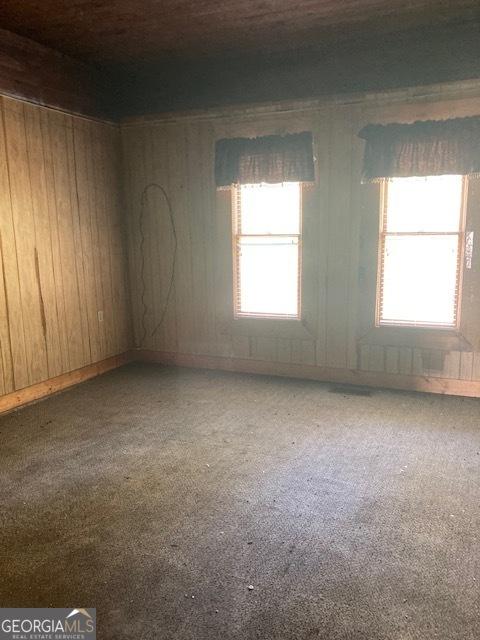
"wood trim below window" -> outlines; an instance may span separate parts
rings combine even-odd
[[[450,329],[442,329],[427,327],[397,326],[387,326],[383,325],[374,327],[370,330],[362,337],[358,341],[360,345],[364,344],[388,346],[420,348],[429,349],[439,349],[447,351],[473,351],[472,345],[460,332]]]
[[[134,354],[134,359],[142,362],[155,362],[168,365],[240,372],[252,374],[271,375],[313,380],[324,382],[369,386],[378,389],[383,388],[472,397],[480,397],[480,381],[440,378],[422,375],[415,375],[395,374],[336,368],[302,364],[284,363],[242,358],[186,354],[146,350],[136,350]]]
[[[304,339],[316,339],[316,335],[314,329],[310,327],[306,321],[299,318],[281,318],[250,316],[252,317],[239,317],[233,318],[229,324],[228,333],[235,335],[270,337],[299,338]]]

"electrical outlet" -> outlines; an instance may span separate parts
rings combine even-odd
[[[97,315],[98,313],[98,320],[100,323],[104,321],[104,315],[103,310],[98,310]]]

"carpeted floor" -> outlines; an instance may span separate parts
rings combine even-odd
[[[100,640],[170,639],[175,640],[291,640],[317,638],[337,640],[477,640],[480,636],[480,400],[373,390],[371,397],[334,393],[321,383],[133,364],[1,419],[0,606],[96,607]]]

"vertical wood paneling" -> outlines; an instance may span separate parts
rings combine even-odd
[[[89,125],[90,133],[89,142],[90,152],[90,162],[91,172],[89,182],[93,187],[92,191],[91,218],[92,237],[94,256],[97,309],[97,321],[99,311],[103,316],[103,320],[99,321],[99,332],[101,348],[104,353],[110,353],[111,339],[107,324],[109,305],[108,301],[109,297],[108,282],[108,240],[105,236],[103,223],[104,211],[104,185],[102,181],[104,177],[102,162],[102,144],[94,123],[90,121]]]
[[[11,342],[9,323],[9,313],[5,282],[5,277],[4,262],[2,258],[0,261],[0,346],[1,366],[0,389],[0,394],[8,393],[14,390],[13,365],[12,361]],[[3,254],[1,236],[1,226],[0,229],[0,254]],[[0,217],[3,213],[0,207]]]
[[[386,347],[385,354],[385,368],[386,372],[395,374],[399,372],[399,349],[395,347]]]
[[[204,346],[208,341],[207,314],[209,299],[204,238],[205,230],[208,224],[208,217],[204,207],[203,197],[202,166],[202,134],[203,124],[197,125],[187,125],[185,132],[187,149],[187,197],[188,203],[187,216],[190,223],[191,245],[194,250],[190,252],[191,270],[190,286],[191,304],[194,311],[193,321],[194,333],[194,351],[200,348],[202,352],[206,350]]]
[[[291,355],[292,349],[291,340],[286,338],[279,338],[277,341],[277,356],[279,361],[285,363],[291,363]]]
[[[359,286],[360,254],[360,234],[362,214],[361,207],[361,191],[363,186],[358,178],[362,171],[363,146],[356,134],[361,128],[363,115],[360,108],[354,108],[351,113],[350,135],[352,142],[350,172],[349,179],[350,187],[348,237],[348,261],[349,271],[347,313],[347,368],[356,369],[359,364],[357,360],[358,356],[357,339],[358,335],[358,313],[360,293]]]
[[[191,163],[189,159],[189,149],[188,136],[183,125],[175,125],[175,150],[172,155],[174,180],[170,188],[173,193],[178,192],[174,200],[174,212],[178,243],[178,255],[175,286],[177,310],[177,339],[179,351],[184,353],[195,352],[195,324],[194,317],[196,310],[193,303],[192,286],[192,264],[191,247],[193,247],[194,238],[190,216],[192,209],[193,196],[188,181],[188,173],[191,168]]]
[[[144,182],[141,176],[141,165],[143,161],[143,143],[140,130],[127,132],[122,138],[123,171],[124,189],[125,197],[128,210],[127,221],[127,233],[129,252],[129,278],[131,307],[136,311],[133,315],[133,346],[141,346],[142,331],[141,326],[142,307],[141,300],[141,274],[139,217],[140,213],[140,199]]]
[[[385,363],[385,350],[383,346],[377,345],[370,345],[368,359],[368,371],[375,371],[380,372],[386,370]]]
[[[84,264],[85,260],[83,255],[80,230],[79,203],[80,197],[74,145],[73,123],[71,118],[67,117],[65,124],[66,154],[66,163],[68,171],[68,183],[70,198],[69,197],[71,217],[72,237],[75,259],[75,274],[78,291],[78,296],[80,312],[79,318],[81,327],[82,362],[85,364],[91,362],[91,353],[86,300],[85,269]],[[104,251],[108,253],[108,243],[104,247]],[[100,178],[103,183],[102,177]]]
[[[6,111],[3,99],[1,105],[2,125],[0,129],[0,188],[2,196],[0,200],[0,239],[1,243],[3,302],[2,316],[5,322],[2,326],[2,356],[4,388],[4,392],[8,392],[10,386],[12,390],[23,387],[29,384],[24,326],[23,322],[22,305],[19,281],[19,271],[16,240],[14,231],[13,210],[10,183],[10,176],[6,140]],[[6,383],[8,367],[8,359],[12,371],[10,385]]]
[[[39,288],[38,270],[35,259],[35,249],[36,245],[33,203],[30,183],[28,153],[26,137],[24,108],[21,102],[9,100],[4,106],[7,158],[8,162],[14,233],[18,265],[18,276],[25,340],[28,347],[26,351],[27,384],[32,384],[48,378],[46,335],[42,313],[42,300]]]
[[[213,206],[216,211],[214,237],[213,238],[214,274],[213,287],[216,293],[215,300],[216,330],[217,340],[216,338],[217,351],[219,355],[229,355],[229,343],[233,340],[229,334],[230,319],[233,307],[232,275],[232,256],[231,235],[232,231],[231,208],[231,192],[226,190],[216,192]]]
[[[0,145],[0,393],[9,393],[123,352],[129,349],[127,292],[125,274],[126,250],[122,228],[124,224],[120,198],[119,131],[115,126],[87,120],[2,97],[0,101],[1,112]],[[103,312],[104,322],[100,321],[98,311]]]
[[[460,355],[460,371],[459,378],[465,380],[471,380],[473,372],[473,364],[474,354],[471,352],[462,352]]]
[[[347,363],[348,309],[349,260],[350,216],[350,185],[352,154],[352,136],[350,114],[346,109],[340,109],[332,123],[332,143],[330,147],[329,176],[330,187],[328,229],[327,299],[325,312],[326,316],[326,366],[346,369]]]
[[[125,217],[125,202],[123,197],[122,182],[122,163],[120,138],[118,128],[105,127],[104,132],[106,136],[105,145],[109,152],[109,160],[106,164],[106,171],[107,179],[105,191],[108,204],[107,218],[110,223],[109,236],[111,244],[110,260],[113,297],[113,304],[108,316],[114,326],[115,338],[114,353],[121,353],[127,345],[131,346],[131,312],[128,279],[126,269],[127,243]]]
[[[56,202],[56,227],[58,234],[58,245],[65,306],[67,357],[67,366],[69,371],[83,366],[85,362],[84,345],[84,335],[79,329],[79,322],[82,317],[81,312],[80,292],[77,271],[76,249],[73,236],[72,210],[69,169],[66,159],[67,155],[67,146],[66,115],[54,112],[48,112],[54,180],[53,184]]]
[[[424,362],[423,353],[422,349],[416,348],[412,350],[412,373],[415,375],[422,375],[424,371]]]
[[[165,309],[171,275],[173,252],[174,248],[168,208],[164,195],[158,188],[152,188],[148,196],[150,204],[149,211],[151,218],[151,227],[153,232],[149,238],[151,248],[152,260],[150,278],[152,288],[151,297],[153,305],[153,317],[157,321],[152,329],[154,333],[151,338],[155,348],[170,351],[174,350],[176,341],[176,334],[174,318],[175,306],[174,302]],[[169,173],[168,160],[170,149],[167,131],[160,134],[157,130],[151,140],[152,148],[151,158],[152,162],[152,181],[158,180],[158,176],[162,176],[161,186],[169,193]],[[159,319],[164,315],[164,320],[159,327]]]
[[[476,351],[473,355],[472,377],[472,380],[480,380],[480,353]]]
[[[252,355],[256,359],[268,361],[277,361],[277,342],[276,338],[259,336],[254,340],[255,346],[254,351]]]
[[[400,347],[399,364],[399,372],[405,375],[409,375],[412,373],[413,359],[413,352],[411,348],[407,347]]]
[[[35,263],[44,333],[48,371],[48,377],[54,377],[61,374],[63,370],[62,355],[60,340],[52,249],[46,174],[44,162],[42,129],[39,110],[29,105],[24,105],[26,139],[28,151],[28,169],[31,191],[32,209],[34,220],[35,244]]]
[[[85,314],[87,318],[90,354],[93,361],[99,360],[102,354],[98,317],[97,313],[98,309],[96,294],[96,277],[94,248],[92,240],[91,213],[91,197],[90,190],[78,189],[78,195],[77,212],[79,220],[80,234],[79,240],[83,257],[83,273],[85,294],[84,301]],[[82,120],[74,121],[72,133],[73,141],[72,149],[76,170],[76,179],[79,184],[88,184],[89,176],[90,152],[88,123]]]
[[[205,258],[205,272],[207,285],[206,292],[206,336],[208,353],[213,355],[217,353],[216,346],[216,316],[215,312],[216,304],[216,294],[214,286],[215,276],[215,262],[214,258],[215,248],[215,226],[216,222],[215,209],[214,161],[214,136],[212,127],[209,122],[204,122],[201,129],[201,149],[200,164],[202,171],[201,185],[202,191],[202,218],[204,222],[202,227],[203,235],[203,247]]]
[[[239,358],[248,358],[251,356],[250,341],[248,336],[237,335],[239,336],[232,336],[232,356]]]
[[[444,366],[442,374],[442,377],[456,379],[460,379],[460,360],[461,352],[455,351],[452,351],[445,353]]]

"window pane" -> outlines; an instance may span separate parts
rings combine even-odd
[[[455,325],[455,298],[457,271],[458,235],[449,236],[386,236],[385,243],[383,289],[383,306],[381,312],[381,321]]]
[[[239,239],[238,253],[239,259],[240,301],[240,312],[276,315],[289,315],[296,316],[298,312],[298,253],[299,247],[297,238],[244,238]]]
[[[389,180],[387,194],[387,231],[393,232],[440,231],[445,232],[458,231],[460,223],[460,216],[462,201],[462,176],[437,176],[417,178],[396,178]]]
[[[241,227],[238,233],[247,234],[298,234],[300,223],[300,183],[284,183],[271,185],[266,184],[254,185],[242,185],[240,194],[241,200]]]

